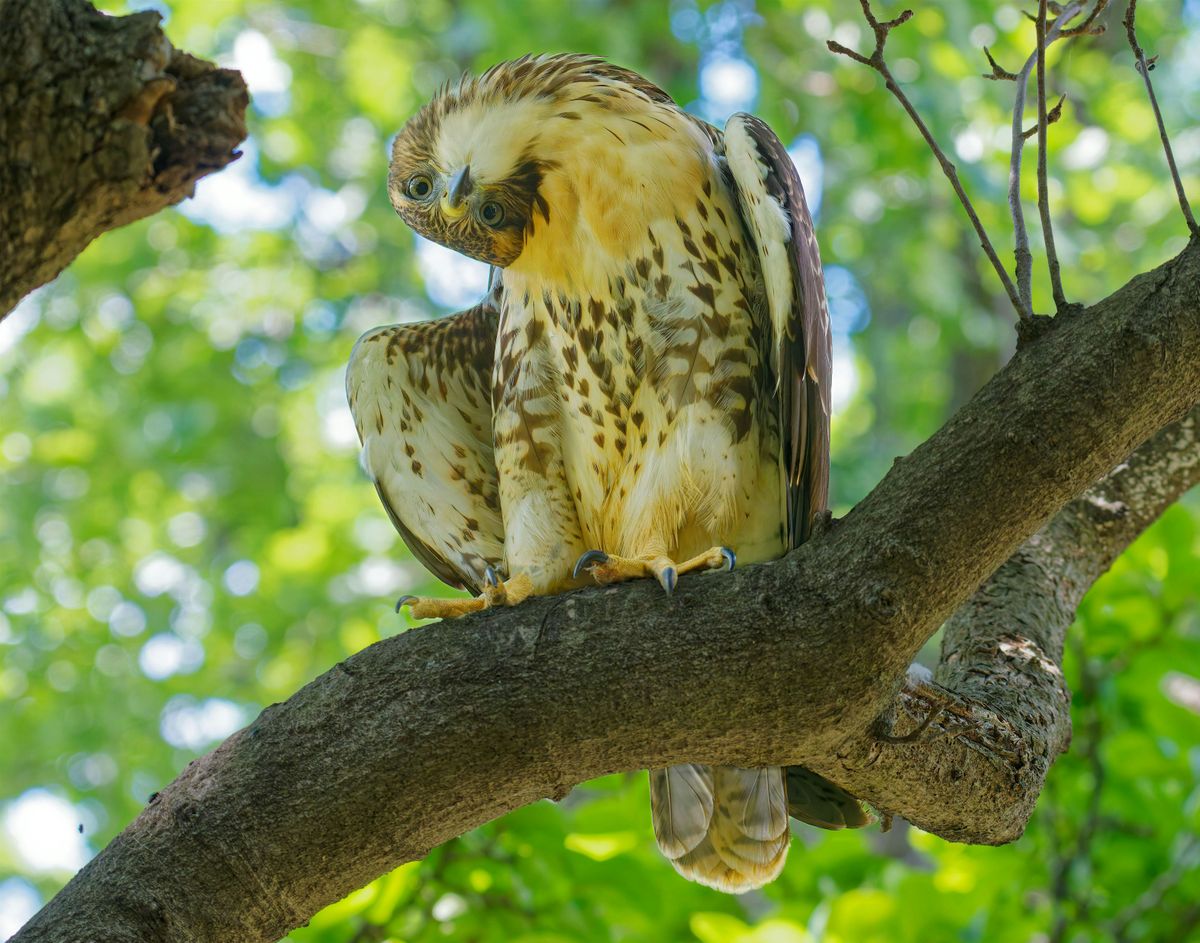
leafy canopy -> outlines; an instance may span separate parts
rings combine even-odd
[[[243,68],[255,98],[246,155],[179,208],[102,237],[61,277],[0,325],[0,476],[0,937],[11,932],[192,758],[350,653],[408,626],[389,604],[399,593],[443,591],[402,548],[360,469],[341,384],[354,338],[373,325],[438,315],[482,290],[483,272],[415,239],[393,214],[384,191],[388,139],[443,80],[528,51],[596,50],[645,73],[714,121],[741,107],[758,112],[792,145],[818,216],[837,337],[833,494],[841,513],[975,391],[1012,351],[1013,316],[925,147],[871,72],[828,53],[825,38],[867,47],[857,5],[826,0],[662,4],[367,0],[173,0],[106,5],[110,12],[157,7],[176,46]],[[1183,939],[1200,893],[1195,835],[1200,825],[1200,607],[1200,504],[1193,495],[1168,513],[1093,590],[1080,612],[1068,660],[1077,734],[1071,754],[1058,761],[1028,835],[1008,848],[965,848],[907,830],[837,834],[801,828],[784,877],[761,893],[735,900],[681,881],[653,848],[643,773],[586,783],[561,803],[539,802],[447,845],[335,904],[291,936],[298,943],[455,940],[549,943],[602,940],[773,943],[1028,939],[1050,931],[1059,912],[1070,940]],[[1093,301],[1181,248],[1184,238],[1146,101],[1112,10],[1108,35],[1056,45],[1050,57],[1052,89],[1068,93],[1065,114],[1050,131],[1051,189],[1068,296]],[[928,0],[888,44],[891,65],[952,155],[996,243],[1011,246],[1005,197],[1011,86],[984,81],[983,44],[1011,69],[1033,48],[1033,28],[1013,4]],[[1200,195],[1200,3],[1144,3],[1139,20],[1187,182]],[[1040,256],[1034,307],[1051,308]],[[1162,902],[1143,895],[1166,872]]]

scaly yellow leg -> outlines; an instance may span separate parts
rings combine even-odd
[[[448,599],[408,596],[401,597],[396,604],[397,613],[405,605],[409,606],[411,617],[421,619],[451,619],[497,606],[516,606],[533,594],[533,582],[527,574],[520,573],[505,581],[499,580],[490,566],[485,575],[486,582],[481,595],[470,599]]]
[[[586,569],[598,583],[604,585],[625,580],[652,577],[656,579],[668,594],[673,592],[679,575],[701,569],[732,569],[736,561],[733,551],[723,547],[715,547],[681,564],[675,564],[670,558],[660,555],[632,558],[613,556],[598,550],[589,550],[580,557],[575,566],[573,574],[576,579]]]

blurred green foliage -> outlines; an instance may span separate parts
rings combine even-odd
[[[795,148],[815,204],[838,336],[839,406],[835,417],[833,487],[839,512],[863,496],[893,461],[932,433],[1009,355],[1014,317],[924,146],[871,71],[827,53],[824,39],[867,45],[857,5],[830,0],[607,2],[493,4],[484,0],[179,0],[111,3],[104,9],[160,8],[176,46],[244,68],[256,98],[242,162],[201,185],[197,201],[105,236],[0,326],[0,938],[118,832],[189,759],[352,652],[407,627],[389,603],[400,591],[440,591],[398,542],[361,472],[342,391],[344,365],[355,337],[369,326],[439,314],[434,282],[478,279],[423,251],[389,208],[384,189],[388,138],[443,80],[528,51],[591,50],[640,70],[716,121],[735,107],[753,107]],[[447,845],[333,905],[290,938],[298,943],[369,941],[678,941],[768,943],[971,940],[1186,940],[1200,923],[1200,608],[1200,504],[1192,494],[1147,533],[1085,600],[1066,665],[1075,697],[1076,742],[1055,768],[1027,836],[1005,848],[959,847],[904,827],[835,835],[801,827],[784,876],[762,892],[731,899],[680,880],[653,848],[643,773],[586,783],[560,803],[539,802]],[[1182,248],[1185,233],[1114,5],[1108,34],[1054,47],[1052,87],[1069,95],[1063,119],[1051,130],[1052,192],[1068,296],[1093,301]],[[1011,85],[983,80],[985,43],[1011,69],[1031,50],[1033,28],[1013,3],[926,0],[888,46],[893,68],[950,152],[1006,260],[1011,257],[1005,196]],[[1200,196],[1200,2],[1143,3],[1142,44],[1163,56],[1155,76],[1191,193]],[[1050,307],[1041,256],[1035,258],[1037,308]]]

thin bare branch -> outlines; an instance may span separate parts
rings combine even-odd
[[[1107,7],[1109,0],[1099,0],[1081,24],[1075,27],[1063,31],[1063,37],[1073,37],[1083,35],[1099,35],[1105,32],[1106,27],[1102,24],[1094,25],[1096,19]]]
[[[1180,206],[1192,236],[1200,236],[1200,227],[1192,211],[1182,183],[1166,129],[1149,74],[1154,67],[1157,56],[1147,59],[1142,47],[1137,43],[1135,21],[1137,0],[1130,0],[1123,22],[1126,30],[1127,37],[1135,58],[1135,68],[1142,75],[1159,130],[1161,140]]]
[[[1038,201],[1053,296],[1057,312],[1063,311],[1067,304],[1061,281],[1061,272],[1053,232],[1053,225],[1049,206],[1047,172],[1047,141],[1048,117],[1045,92],[1045,55],[1047,44],[1047,0],[1040,0],[1036,27],[1037,35],[1037,64],[1036,69],[1038,120],[1038,162],[1037,167]]]
[[[1021,321],[1031,320],[1031,312],[1022,306],[1015,285],[1005,270],[976,212],[959,179],[955,165],[948,158],[890,71],[884,59],[884,47],[890,31],[908,21],[913,15],[912,10],[905,10],[893,20],[879,21],[873,13],[868,0],[859,0],[864,15],[875,36],[876,42],[874,52],[868,58],[833,40],[827,41],[827,47],[836,54],[844,55],[873,69],[884,78],[886,87],[897,99],[914,123],[934,154],[969,218],[983,248]]]
[[[1065,92],[1047,114],[1047,124],[1051,125],[1057,122],[1061,118],[1063,105],[1066,98]],[[1035,125],[1022,132],[1021,136],[1024,141],[1038,133],[1038,126]]]
[[[1009,71],[1000,66],[993,56],[989,48],[984,45],[983,50],[988,61],[992,68],[991,73],[982,74],[984,78],[995,81],[1002,80],[1017,81],[1017,74]]]
[[[1036,50],[1029,57],[1016,77],[1017,90],[1014,99],[1008,200],[1014,227],[1016,272],[1017,286],[1021,301],[1026,310],[1032,311],[1032,256],[1029,248],[1028,235],[1020,193],[1020,184],[1024,141],[1031,135],[1023,130],[1023,123],[1029,76],[1037,61],[1038,55]],[[1065,34],[1062,27],[1082,10],[1083,3],[1070,3],[1049,27],[1046,36],[1047,46]]]

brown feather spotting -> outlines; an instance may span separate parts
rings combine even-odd
[[[397,212],[418,234],[503,270],[485,304],[438,322],[381,328],[362,337],[352,359],[347,383],[367,467],[396,527],[417,558],[444,581],[479,591],[490,567],[546,595],[582,584],[575,561],[603,557],[610,579],[655,576],[669,592],[690,570],[776,559],[811,536],[814,517],[828,507],[832,354],[828,311],[815,229],[798,173],[782,143],[763,121],[735,114],[721,130],[686,113],[661,88],[629,70],[588,55],[524,56],[446,85],[400,129],[393,148],[387,189]],[[687,764],[650,771],[651,815],[658,844],[680,874],[730,893],[759,887],[780,873],[789,847],[789,815],[828,828],[859,827],[870,820],[858,802],[834,784],[803,768],[746,769]]]

